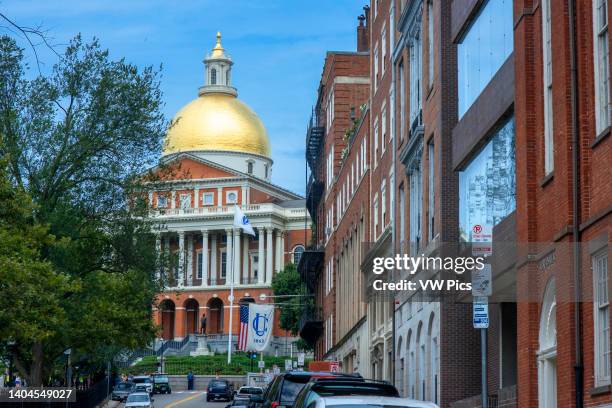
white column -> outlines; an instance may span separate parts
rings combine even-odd
[[[276,230],[274,236],[275,234],[275,256],[274,271],[275,273],[279,272],[280,265],[281,261],[280,262],[281,256],[281,234],[280,230]]]
[[[149,209],[153,209],[154,205],[153,204],[153,193],[154,192],[150,191],[148,193],[148,207]]]
[[[184,241],[185,235],[184,231],[178,231],[179,243],[179,253],[178,276],[178,287],[184,287],[184,280],[185,258],[185,243]]]
[[[207,286],[208,272],[208,261],[209,257],[208,252],[208,230],[202,228],[202,262],[201,266],[202,270],[201,274],[202,278],[201,282],[201,286]]]
[[[173,190],[171,193],[171,207],[172,209],[176,208],[176,192]]]
[[[156,233],[156,254],[158,263],[157,266],[155,273],[155,279],[158,280],[160,279],[161,265],[160,260],[161,262],[162,256],[161,237],[161,233]]]
[[[240,263],[241,255],[241,228],[234,228],[234,254],[233,281],[235,285],[240,284],[241,270],[241,261]]]
[[[265,268],[264,244],[265,235],[265,231],[263,227],[258,227],[258,284],[264,284]]]
[[[285,264],[285,242],[286,232],[284,231],[282,232],[281,233],[281,244],[280,265],[279,270],[283,271]]]
[[[211,254],[210,259],[211,257],[210,276],[211,280],[216,281],[218,278],[217,255],[218,250],[217,249],[217,233],[213,233],[211,239]]]
[[[225,279],[227,285],[233,277],[232,271],[233,267],[232,260],[231,255],[232,257],[233,237],[233,228],[227,228],[226,231],[226,275]]]
[[[194,208],[199,208],[199,188],[195,188],[194,191]]]
[[[218,187],[217,190],[217,206],[220,207],[223,205],[223,195],[222,197],[223,192],[221,187]]]
[[[187,253],[186,251],[187,260],[186,264],[187,270],[187,286],[193,286],[194,279],[193,278],[193,251],[194,247],[193,242],[193,234],[188,234],[187,239]]]
[[[249,272],[249,247],[250,239],[249,235],[244,235],[242,258],[242,282],[246,283],[250,283],[248,279],[250,275]]]
[[[273,250],[273,243],[272,238],[273,228],[269,227],[266,227],[266,278],[265,280],[266,284],[270,284],[272,282]]]
[[[165,268],[169,267],[168,262],[170,251],[170,239],[169,234],[164,234],[163,242],[164,266]],[[170,270],[168,269],[164,269],[164,287],[166,287],[170,278]]]

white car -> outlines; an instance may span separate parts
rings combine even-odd
[[[151,399],[149,394],[145,392],[136,392],[129,395],[125,403],[125,408],[153,408],[153,399]]]
[[[332,397],[320,397],[310,403],[307,408],[389,408],[439,408],[438,405],[431,402],[415,400],[407,398],[393,397],[369,396],[336,396]]]
[[[134,376],[131,381],[134,383],[134,391],[137,392],[146,392],[150,394],[151,396],[153,393],[153,385],[152,380],[150,376]]]

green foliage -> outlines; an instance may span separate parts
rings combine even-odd
[[[184,375],[191,369],[195,375],[213,375],[217,374],[224,375],[243,375],[250,371],[258,371],[258,362],[260,357],[258,356],[256,360],[251,361],[247,355],[242,353],[232,354],[232,363],[227,365],[227,354],[220,354],[208,356],[170,356],[164,357],[165,361],[165,373],[172,375]],[[143,374],[157,371],[157,357],[149,355],[133,366],[122,370],[127,374]],[[280,369],[284,371],[286,357],[264,356],[265,366],[268,369],[272,369],[273,365],[277,365]],[[308,359],[304,364],[308,367]],[[293,360],[296,360],[295,355]]]
[[[308,294],[305,284],[301,280],[299,274],[294,264],[290,263],[285,266],[284,270],[278,273],[273,277],[272,286],[274,293],[277,299],[276,303],[282,304],[280,318],[280,327],[290,332],[295,336],[299,331],[299,321],[303,310],[307,307],[312,304],[312,298]]]
[[[0,42],[0,219],[0,354],[11,354],[18,369],[31,385],[38,385],[47,377],[66,348],[73,349],[73,360],[108,361],[119,349],[145,346],[154,337],[156,330],[151,319],[151,308],[160,284],[154,278],[154,271],[159,267],[146,207],[141,198],[145,169],[157,161],[166,126],[161,110],[162,104],[158,72],[150,68],[140,69],[121,60],[112,61],[96,40],[86,45],[78,35],[69,45],[49,76],[26,80],[23,54],[10,37],[2,36]]]

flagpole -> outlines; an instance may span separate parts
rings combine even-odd
[[[228,349],[228,357],[227,361],[229,365],[231,363],[232,343],[232,336],[233,314],[234,288],[234,268],[235,264],[234,259],[236,249],[235,247],[234,232],[234,227],[232,227],[232,234],[231,238],[234,242],[232,242],[231,267],[230,282],[230,291],[229,326]]]

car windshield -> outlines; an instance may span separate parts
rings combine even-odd
[[[244,394],[263,394],[263,390],[261,388],[243,387],[241,389],[240,387],[239,393]]]
[[[136,402],[149,402],[149,396],[144,394],[132,394],[128,396],[127,403]]]
[[[154,378],[155,382],[160,383],[165,383],[169,382],[168,377],[166,376],[157,376]]]
[[[132,385],[133,384],[127,383],[119,383],[116,387],[117,390],[126,390],[131,389]]]
[[[141,378],[133,378],[132,382],[133,381],[135,383],[150,383],[151,381],[152,380],[148,377],[143,377]]]
[[[225,388],[227,387],[227,383],[223,381],[211,381],[210,383],[210,387],[221,388]]]

